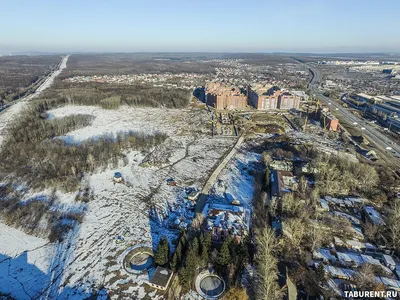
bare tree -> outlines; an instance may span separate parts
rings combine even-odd
[[[388,229],[389,237],[391,244],[392,247],[398,251],[399,251],[400,247],[400,199],[396,198],[395,200],[394,198],[388,217]]]
[[[255,259],[256,264],[255,281],[255,293],[256,299],[273,300],[282,299],[283,294],[279,287],[277,280],[278,280],[278,272],[277,267],[278,259],[276,258],[277,250],[277,246],[278,246],[274,231],[270,228],[265,228],[256,233],[255,237],[257,246],[257,253]]]

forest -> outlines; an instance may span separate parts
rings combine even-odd
[[[68,191],[76,190],[85,172],[92,172],[96,167],[106,166],[111,162],[115,164],[118,160],[123,158],[123,151],[127,149],[143,150],[163,142],[166,137],[163,133],[146,134],[128,131],[119,133],[115,136],[109,136],[105,135],[79,143],[68,142],[58,137],[76,129],[84,127],[91,123],[92,116],[86,115],[74,115],[55,120],[51,119],[44,119],[39,106],[33,106],[22,114],[19,119],[10,127],[0,150],[0,156],[4,159],[0,160],[0,173],[7,174],[13,174],[21,178],[32,188],[41,189],[48,187],[58,187]]]
[[[56,68],[61,59],[59,55],[33,56],[18,55],[16,56],[0,56],[0,101],[9,102],[23,96],[36,81],[41,77],[48,74]]]
[[[100,106],[107,109],[116,109],[121,105],[151,107],[182,108],[187,106],[191,98],[190,91],[182,89],[169,89],[161,87],[155,87],[144,84],[127,85],[109,84],[94,83],[72,84],[63,82],[59,82],[49,91],[45,93],[43,106],[46,110],[69,104],[82,105],[91,105]]]

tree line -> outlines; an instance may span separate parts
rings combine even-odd
[[[204,270],[211,263],[217,272],[223,277],[229,288],[234,288],[242,291],[242,288],[237,280],[244,266],[248,261],[248,240],[239,242],[229,237],[221,245],[213,243],[210,232],[197,233],[189,239],[185,231],[182,231],[177,245],[173,255],[170,251],[167,237],[161,238],[154,257],[157,265],[165,266],[169,266],[173,271],[178,273],[179,280],[183,293],[195,288],[194,285],[196,276],[199,274],[199,270]]]
[[[51,109],[57,107],[68,104],[100,106],[104,108],[117,108],[121,105],[135,106],[140,107],[155,107],[178,108],[186,107],[190,100],[191,92],[187,90],[178,88],[169,89],[164,87],[156,87],[146,84],[123,85],[119,84],[81,83],[72,83],[59,82],[50,90],[45,92],[44,96],[47,109]]]

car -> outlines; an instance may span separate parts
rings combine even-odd
[[[331,105],[331,102],[329,102],[328,105]]]
[[[339,108],[335,108],[335,110],[339,110]]]
[[[353,125],[357,125],[358,123],[357,122],[353,122]]]
[[[392,150],[392,148],[388,146],[387,148],[386,146],[386,150]]]
[[[361,127],[361,130],[365,130],[365,127]]]

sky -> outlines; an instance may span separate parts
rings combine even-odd
[[[74,52],[88,51],[103,52],[278,52],[314,52],[318,53],[341,52],[400,52],[400,0],[394,0],[214,0],[71,0],[67,1],[35,0],[0,1],[0,53],[21,51]]]

